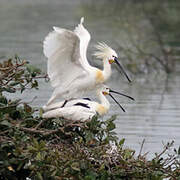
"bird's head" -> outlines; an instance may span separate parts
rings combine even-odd
[[[105,61],[108,61],[110,65],[111,64],[113,63],[117,64],[117,65],[124,74],[128,80],[130,82],[131,82],[130,78],[128,76],[119,62],[117,53],[110,47],[107,44],[103,43],[99,43],[95,46],[98,51],[97,50],[94,54],[97,58],[102,59]]]
[[[113,49],[103,42],[104,43],[99,43],[95,46],[97,50],[94,54],[97,58],[105,60],[108,60],[111,65],[114,61],[115,56],[116,58],[118,57],[117,54]]]
[[[108,87],[109,86],[103,85],[100,89],[100,93],[101,91],[104,96],[108,95],[118,104],[121,109],[125,112],[124,108],[120,105],[118,101],[113,97],[112,93],[114,93],[128,98],[132,100],[134,100],[134,98],[131,98],[133,97],[127,95],[113,90]]]

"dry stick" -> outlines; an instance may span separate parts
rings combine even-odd
[[[64,134],[64,128],[59,128],[55,130],[45,130],[47,131],[41,130],[37,130],[33,128],[28,128],[20,127],[20,130],[30,133],[35,134],[41,134],[43,136],[48,136],[54,134],[56,134],[58,132],[63,132]]]
[[[38,129],[42,124],[48,120],[50,119],[44,119],[42,120],[41,120],[39,124],[38,123],[34,129]]]
[[[22,66],[26,64],[26,62],[22,62],[21,64],[16,64],[11,67],[0,68],[0,71],[7,71],[6,73],[7,74],[9,74],[11,71],[16,70],[17,70],[17,68]],[[6,70],[10,70],[8,71]]]
[[[13,73],[9,75],[7,79],[8,79],[6,83],[3,84],[6,85],[12,80],[13,80],[14,76],[19,72],[22,72],[23,70],[24,69],[19,69],[19,70],[16,68],[15,68],[11,70],[15,70],[15,72],[11,72]],[[8,74],[10,73],[7,73],[4,75]]]
[[[27,102],[21,102],[21,99],[18,99],[18,100],[15,104],[11,104],[7,106],[7,105],[0,107],[0,109],[10,108],[11,107],[15,107],[21,104],[29,104],[33,102],[37,97],[36,95],[31,101]]]
[[[28,128],[20,127],[19,126],[20,130],[30,133],[35,134],[42,134],[43,136],[44,131],[42,130],[37,130],[33,128]]]
[[[65,126],[65,127],[69,127],[69,126],[73,127],[77,126],[83,128],[84,126],[80,124],[82,123],[77,124],[79,123],[70,123],[66,125]]]
[[[64,128],[59,128],[55,130],[52,130],[45,132],[43,136],[47,136],[58,133],[59,132],[63,132],[64,134]]]
[[[48,75],[46,73],[45,75],[39,76],[34,77],[33,79],[36,79],[45,78],[49,79]]]
[[[145,139],[143,139],[140,150],[138,157],[139,158],[140,158],[142,151],[145,141]]]
[[[156,156],[156,158],[162,157],[160,156],[163,155],[169,148],[169,146],[167,144],[164,149],[161,153]]]
[[[5,134],[10,131],[8,130],[4,130],[6,131],[0,132],[0,135]]]
[[[49,119],[44,119],[42,120],[41,120],[39,124],[37,124],[35,128],[30,128],[20,127],[20,130],[30,133],[35,134],[40,134],[44,136],[47,136],[58,133],[58,132],[62,132],[65,133],[64,130],[65,127],[73,126],[84,127],[84,126],[79,123],[80,124],[76,123],[70,123],[66,125],[63,127],[61,127],[55,130],[37,130],[42,124],[48,120],[51,120]]]
[[[23,102],[19,102],[21,101],[19,98],[18,102],[14,103],[16,104],[11,104],[7,106],[6,105],[1,107],[0,108],[1,109],[10,108],[8,107],[13,107],[17,106]]]

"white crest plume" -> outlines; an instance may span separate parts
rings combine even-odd
[[[98,58],[103,59],[108,58],[112,58],[112,54],[113,55],[117,57],[117,55],[115,51],[113,49],[103,42],[99,42],[96,46],[95,44],[95,48],[99,51],[97,51],[93,54]]]

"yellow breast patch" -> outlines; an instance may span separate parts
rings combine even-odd
[[[107,113],[107,108],[106,108],[102,105],[99,104],[97,108],[97,111],[99,115],[103,115]]]
[[[104,78],[103,74],[101,70],[97,70],[96,73],[96,83],[103,83],[104,82]]]

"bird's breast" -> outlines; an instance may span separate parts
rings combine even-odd
[[[98,105],[96,110],[98,114],[102,116],[103,115],[107,113],[108,109],[103,106],[103,105],[100,104]]]
[[[96,84],[103,83],[105,81],[103,73],[101,70],[97,70],[96,73]]]

